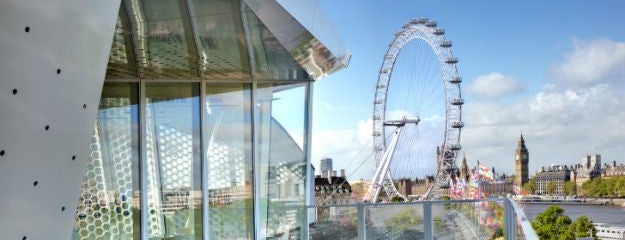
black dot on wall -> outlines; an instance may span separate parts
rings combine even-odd
[[[77,158],[76,157],[74,154],[72,157],[72,161],[73,161]]]
[[[61,209],[62,213],[63,212],[65,211],[65,207],[64,205]]]
[[[6,152],[4,150],[0,150],[0,156],[4,156]]]
[[[28,26],[26,26],[24,30],[26,31],[24,32],[29,32],[30,31],[30,27]],[[25,238],[25,237],[24,236],[24,238]]]
[[[47,132],[50,128],[50,126],[48,125],[47,126],[46,124],[45,129]]]
[[[37,186],[38,185],[38,181],[34,181],[33,184],[33,186]]]
[[[83,104],[82,108],[85,109],[87,108],[87,105],[85,104]]]
[[[16,95],[18,91],[17,89],[13,89],[12,92],[13,95]]]
[[[25,236],[23,236],[22,240],[27,240],[27,237]]]
[[[60,68],[56,70],[56,73],[59,74],[61,73],[61,69]]]

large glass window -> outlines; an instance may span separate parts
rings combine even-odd
[[[147,176],[144,177],[147,184],[148,235],[150,239],[201,239],[202,234],[201,187],[201,164],[199,83],[146,83],[145,90],[145,143]]]
[[[206,90],[205,128],[206,132],[206,159],[208,167],[208,184],[207,188],[209,199],[209,230],[211,239],[253,239],[253,176],[251,118],[251,89],[250,84],[240,83],[207,83]]]
[[[274,33],[240,0],[194,0],[180,1],[158,0],[143,1],[123,0],[120,9],[95,128],[75,221],[74,239],[126,240],[146,238],[151,240],[168,239],[249,239],[260,238],[301,239],[306,220],[304,211],[307,161],[305,152],[306,126],[306,90],[310,77],[293,56],[279,41]]]
[[[256,94],[256,116],[255,128],[258,146],[256,148],[259,165],[258,169],[259,173],[259,188],[260,214],[259,219],[263,232],[267,238],[282,236],[299,237],[306,219],[302,207],[305,203],[306,156],[303,146],[304,142],[306,107],[305,95],[306,84],[297,84],[283,85],[266,83],[268,84],[258,84]]]
[[[90,148],[90,155],[85,176],[82,184],[76,216],[74,230],[74,239],[139,239],[140,231],[140,195],[138,137],[139,133],[138,126],[138,87],[136,83],[105,83],[98,111],[96,124]]]

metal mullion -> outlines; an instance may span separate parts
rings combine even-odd
[[[146,134],[147,131],[146,127],[146,115],[145,86],[145,82],[141,81],[139,83],[139,125],[140,137],[139,141],[140,155],[140,184],[141,192],[140,199],[141,203],[140,210],[140,217],[141,221],[140,223],[141,239],[146,240],[148,239],[148,226],[149,228],[148,219],[149,219],[148,212],[148,190],[147,179],[148,173],[147,159]]]
[[[203,53],[202,48],[200,41],[199,33],[197,31],[197,27],[194,20],[195,19],[194,8],[193,8],[191,0],[186,0],[185,5],[188,17],[189,25],[190,30],[193,37],[193,42],[195,46],[196,55],[196,59],[197,63],[196,64],[198,77],[202,80],[202,75],[203,61],[204,61],[203,57],[201,53]]]
[[[311,204],[311,200],[310,191],[314,187],[313,184],[311,171],[312,171],[311,159],[312,141],[312,110],[313,102],[312,98],[313,94],[313,82],[309,81],[306,85],[306,91],[305,96],[306,100],[305,107],[305,135],[304,144],[306,160],[306,173],[304,194],[305,196],[305,205],[307,206]],[[302,234],[304,235],[302,239],[309,239],[309,210],[305,207],[304,216],[305,219]]]
[[[200,115],[200,127],[201,161],[201,182],[202,190],[201,188],[202,198],[202,223],[203,239],[208,240],[209,238],[209,206],[208,201],[209,197],[208,190],[208,160],[206,154],[208,150],[208,146],[206,146],[206,127],[205,123],[206,111],[206,83],[201,81],[200,86],[200,108],[201,106]]]
[[[138,78],[144,78],[144,65],[147,65],[147,56],[145,53],[146,49],[141,43],[146,41],[142,41],[143,35],[142,27],[138,26],[144,23],[143,14],[142,9],[133,1],[129,1],[128,4],[121,3],[120,7],[123,7],[125,11],[129,21],[131,44],[133,49]],[[130,5],[135,11],[131,10],[127,5]],[[129,17],[134,15],[134,18]]]
[[[249,66],[251,85],[251,122],[252,144],[251,151],[252,149],[253,190],[253,230],[254,228],[253,237],[255,239],[260,239],[265,236],[260,236],[261,231],[260,206],[260,196],[261,198],[260,189],[260,157],[258,151],[258,132],[256,124],[258,118],[256,105],[257,99],[257,86],[254,79],[255,67],[255,60],[253,48],[250,42],[251,40],[245,9],[245,4],[240,0],[241,23],[243,27],[244,40],[247,47]]]
[[[256,70],[255,61],[254,49],[252,45],[251,40],[250,30],[248,24],[247,16],[245,7],[246,5],[242,2],[244,1],[240,1],[240,11],[241,23],[243,27],[244,40],[247,48],[249,65],[250,79],[255,82],[255,74]]]
[[[251,146],[252,154],[253,184],[253,215],[254,234],[253,232],[254,239],[261,239],[260,233],[261,233],[260,222],[261,224],[260,213],[260,196],[261,198],[260,189],[260,157],[258,151],[258,131],[256,126],[258,117],[258,112],[256,107],[257,97],[257,88],[256,83],[252,83],[251,99],[252,103],[251,106],[251,118],[252,148]]]

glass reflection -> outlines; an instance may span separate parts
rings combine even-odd
[[[90,156],[82,186],[76,215],[73,235],[74,239],[139,239],[140,231],[140,209],[138,135],[138,88],[136,83],[122,83],[116,84],[106,83],[103,88],[95,127],[90,148]]]
[[[204,78],[209,78],[235,80],[249,80],[249,63],[247,50],[243,36],[240,6],[240,1],[222,0],[193,0],[193,10],[195,14],[195,25],[201,48],[202,73]]]
[[[259,80],[297,80],[308,81],[310,78],[304,69],[295,61],[291,55],[252,11],[249,7],[245,6],[244,16],[247,21],[247,26],[249,33],[248,43],[252,45],[253,51],[250,55],[252,55],[254,60],[253,65],[255,70],[254,75],[254,79]]]
[[[258,169],[260,177],[259,182],[260,218],[262,233],[268,238],[280,236],[286,236],[300,238],[302,224],[305,219],[303,209],[297,207],[305,204],[305,192],[306,160],[303,148],[304,130],[304,119],[306,115],[305,84],[280,85],[276,84],[259,84],[256,92],[257,100],[256,104],[257,112],[255,127],[258,145],[256,149],[260,165]]]
[[[145,137],[147,174],[146,179],[147,183],[148,213],[148,234],[150,239],[201,239],[202,227],[201,200],[200,123],[199,112],[199,83],[181,83],[177,84],[165,83],[148,83],[145,88],[146,103],[145,110]]]
[[[206,85],[206,113],[205,122],[207,151],[206,158],[208,166],[209,222],[210,239],[253,239],[253,219],[252,192],[253,186],[251,140],[251,92],[249,84],[237,83],[232,84],[210,83]]]
[[[146,56],[148,65],[145,73],[146,77],[153,78],[187,79],[194,78],[199,78],[197,69],[198,65],[198,58],[193,37],[189,14],[189,8],[186,1],[154,0],[148,1],[136,1],[140,4],[137,8],[133,3],[126,4],[134,17],[143,16],[145,19],[138,19],[136,24],[144,31],[139,33],[138,39],[140,43],[145,41],[147,46]]]

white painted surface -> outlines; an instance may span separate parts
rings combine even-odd
[[[2,0],[0,4],[0,151],[4,150],[4,155],[0,157],[0,239],[17,240],[25,238],[29,240],[46,239],[70,239],[73,221],[98,104],[104,77],[120,0],[102,1],[68,0],[46,1],[24,0]],[[44,130],[46,125],[50,126],[49,131]],[[17,89],[17,94],[13,95],[13,89]],[[37,180],[37,186],[32,185]]]

